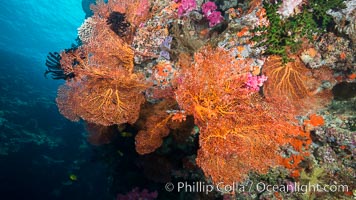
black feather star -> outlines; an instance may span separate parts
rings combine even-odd
[[[128,27],[130,27],[130,23],[126,21],[126,17],[125,14],[118,12],[111,12],[107,20],[107,24],[110,25],[110,29],[115,32],[115,33],[121,37],[125,36],[126,32]]]
[[[51,74],[51,78],[57,80],[61,79],[65,80],[69,78],[71,78],[74,76],[71,74],[65,74],[60,64],[61,57],[58,52],[51,53],[53,52],[49,52],[47,56],[46,62],[45,65],[46,65],[48,69],[45,71],[44,75],[47,79],[47,74]]]

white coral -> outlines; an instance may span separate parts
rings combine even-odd
[[[83,43],[88,43],[90,40],[93,34],[95,22],[90,16],[89,18],[85,19],[85,20],[82,25],[78,28],[78,35],[80,39]]]
[[[284,18],[289,18],[287,17],[291,16],[295,14],[295,10],[299,7],[298,6],[302,4],[302,0],[283,0],[283,1],[277,12],[279,14]]]
[[[352,0],[348,1],[345,1],[346,8],[339,11],[335,11],[331,10],[327,11],[327,14],[331,15],[336,23],[336,27],[339,31],[344,33],[352,37],[355,37],[356,31],[356,1]]]

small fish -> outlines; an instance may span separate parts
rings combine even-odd
[[[124,137],[132,137],[132,133],[128,132],[121,132],[121,136]]]
[[[70,174],[69,177],[70,180],[73,181],[77,181],[77,176],[73,174]]]
[[[192,130],[191,134],[195,135],[195,134],[199,133],[199,127],[198,126],[194,126],[193,130]]]
[[[119,150],[117,152],[119,156],[122,156],[120,157],[124,156],[124,153]]]

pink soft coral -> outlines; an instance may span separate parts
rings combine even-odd
[[[214,2],[210,2],[210,1],[208,2],[203,4],[202,7],[202,11],[204,15],[204,16],[208,16],[212,13],[211,12],[216,10],[217,8],[216,4]]]
[[[221,12],[217,11],[213,11],[207,18],[209,21],[209,26],[212,27],[218,24],[222,21],[223,17],[221,16]]]
[[[178,8],[178,16],[180,17],[187,13],[188,13],[195,9],[197,5],[195,0],[181,0],[181,3],[179,7]]]
[[[223,19],[223,18],[220,11],[216,11],[217,7],[215,3],[210,1],[205,3],[202,6],[202,11],[205,17],[208,19],[209,23],[209,27],[212,27],[220,23]]]
[[[246,84],[247,88],[252,91],[255,92],[259,91],[259,89],[267,79],[267,77],[263,75],[261,76],[253,76],[252,74],[248,74],[248,78]]]

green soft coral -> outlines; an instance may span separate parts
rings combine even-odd
[[[260,32],[264,33],[254,37],[253,40],[257,42],[258,46],[263,46],[267,47],[265,54],[270,55],[281,55],[284,63],[289,62],[288,53],[295,52],[300,48],[301,40],[304,36],[311,41],[314,35],[324,32],[332,20],[331,16],[327,15],[326,12],[331,9],[339,8],[344,5],[342,0],[336,0],[332,1],[324,0],[310,0],[309,3],[302,8],[302,12],[296,15],[283,20],[277,12],[279,5],[280,7],[281,1],[277,4],[264,3],[264,8],[266,9],[267,17],[270,23],[269,27],[259,27],[254,30],[254,32]]]
[[[346,7],[345,3],[344,5],[344,0],[309,0],[309,4],[307,7],[307,9],[312,9],[313,16],[314,20],[315,20],[320,24],[320,28],[324,29],[324,30],[329,26],[331,21],[332,21],[332,16],[328,15],[326,12],[331,9],[342,9]]]

